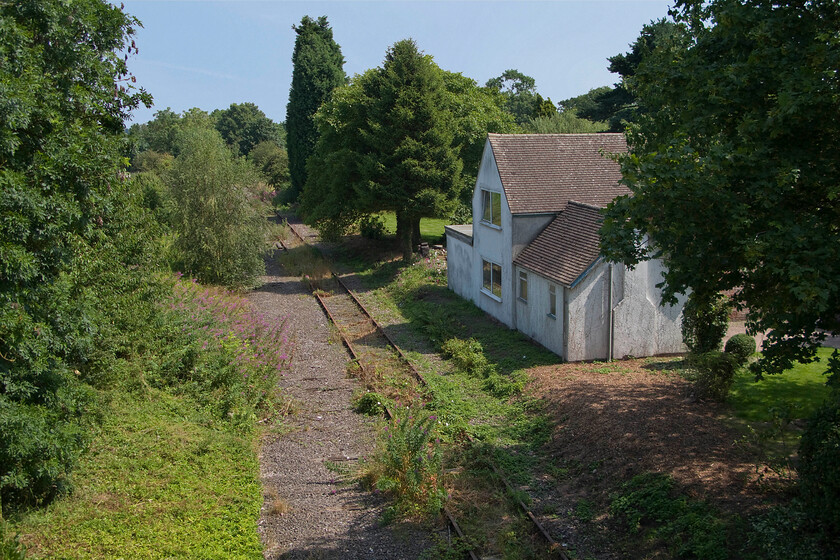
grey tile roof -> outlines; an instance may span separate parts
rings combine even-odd
[[[618,182],[621,177],[618,164],[607,157],[605,154],[627,152],[624,134],[610,133],[594,134],[489,134],[488,138],[494,155],[510,209],[513,214],[552,213],[563,211],[570,199],[602,207],[619,195],[629,194],[629,190]]]
[[[515,264],[530,270],[567,287],[572,285],[598,258],[600,237],[598,232],[602,222],[601,207],[569,201],[565,211],[553,220],[514,260]]]

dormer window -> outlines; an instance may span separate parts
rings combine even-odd
[[[483,209],[482,222],[501,227],[501,193],[484,190],[482,190],[482,197]]]

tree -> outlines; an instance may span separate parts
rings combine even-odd
[[[644,106],[660,108],[643,114],[628,132],[629,153],[619,158],[624,179],[633,194],[609,204],[602,232],[604,253],[609,259],[635,263],[660,256],[665,260],[664,299],[673,302],[675,294],[691,290],[706,300],[719,292],[734,288],[738,304],[749,309],[748,328],[751,332],[769,331],[762,357],[754,366],[756,373],[781,373],[798,361],[811,362],[826,332],[840,332],[840,121],[840,81],[836,78],[840,62],[840,4],[834,1],[788,2],[718,0],[709,2],[683,0],[674,8],[675,23],[686,27],[689,41],[679,48],[657,46],[636,68],[632,90]],[[837,359],[830,366],[834,382],[840,381]]]
[[[499,106],[494,93],[478,86],[475,81],[461,74],[441,70],[447,95],[444,106],[453,116],[455,127],[454,145],[458,148],[460,157],[463,163],[463,181],[465,186],[474,185],[488,133],[512,133],[518,130],[512,115]],[[461,202],[469,204],[472,194],[470,189],[466,188],[462,192]]]
[[[443,74],[430,57],[420,52],[412,39],[397,42],[388,50],[383,66],[357,77],[350,87],[337,91],[333,102],[328,104],[319,115],[322,138],[310,163],[310,178],[301,204],[309,222],[330,220],[346,223],[354,218],[354,213],[370,213],[385,210],[393,211],[397,214],[398,233],[405,260],[412,256],[412,231],[419,230],[420,217],[445,215],[454,209],[463,186],[461,162],[455,140],[458,131],[453,113],[446,108],[449,98]],[[340,201],[344,211],[326,206]]]
[[[516,69],[508,69],[499,76],[486,81],[485,87],[496,92],[502,96],[504,106],[515,118],[517,124],[521,124],[528,119],[536,116],[537,102],[536,86],[534,78],[523,74]]]
[[[324,15],[315,20],[305,15],[298,26],[293,26],[297,35],[293,55],[293,73],[286,118],[287,138],[287,145],[291,183],[289,194],[291,201],[296,200],[307,181],[306,163],[314,148],[318,134],[313,118],[318,109],[334,89],[346,83],[346,76],[343,69],[344,60],[339,46],[333,39],[333,34]]]
[[[524,122],[521,127],[523,132],[535,134],[583,133],[594,133],[606,131],[607,127],[606,123],[593,122],[589,120],[577,117],[575,110],[567,110],[561,113],[556,112],[550,116],[533,118]]]
[[[596,99],[602,94],[612,90],[609,86],[602,86],[600,87],[591,89],[586,93],[558,102],[558,111],[563,112],[573,110],[579,115],[580,113],[593,110],[597,103]]]
[[[241,104],[232,103],[228,109],[217,112],[215,127],[228,145],[234,147],[239,155],[247,156],[253,147],[262,142],[269,141],[281,145],[282,139],[282,126],[275,123],[264,114],[255,104],[246,102]]]
[[[620,81],[611,89],[602,90],[590,99],[573,98],[578,102],[578,116],[596,122],[607,121],[609,125],[609,132],[622,132],[628,122],[636,122],[638,113],[645,110],[639,103],[639,99],[633,91],[632,82],[639,65],[646,56],[657,48],[663,49],[670,48],[686,48],[686,37],[683,25],[662,19],[644,26],[638,39],[632,44],[629,52],[608,58],[610,72],[620,75]],[[654,111],[658,108],[653,106]]]
[[[264,141],[254,146],[247,157],[260,172],[268,185],[277,190],[287,187],[289,181],[288,158],[287,151],[272,141]]]
[[[98,308],[94,273],[112,232],[121,226],[119,199],[125,188],[123,157],[124,119],[140,104],[151,105],[151,96],[133,86],[134,78],[128,73],[125,54],[137,51],[132,36],[138,21],[103,1],[22,0],[0,3],[0,219],[0,434],[0,506],[11,501],[39,503],[69,488],[70,474],[88,436],[84,418],[93,396],[78,378],[84,375],[102,323]]]
[[[180,140],[181,151],[168,175],[168,184],[175,204],[174,227],[177,234],[174,246],[187,273],[194,274],[201,281],[233,287],[250,286],[264,270],[262,256],[265,244],[265,221],[254,194],[258,179],[253,165],[231,154],[218,132],[212,129],[192,128],[184,131]]]
[[[550,98],[544,98],[538,93],[535,100],[535,108],[533,118],[549,118],[556,114],[557,110]]]

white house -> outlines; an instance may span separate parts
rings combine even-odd
[[[574,361],[646,356],[684,352],[680,325],[683,300],[676,306],[660,307],[661,292],[656,286],[662,279],[662,262],[654,260],[639,264],[632,270],[623,265],[604,262],[599,255],[600,210],[616,197],[630,192],[620,182],[619,165],[607,156],[627,150],[622,134],[489,134],[485,146],[473,197],[473,224],[446,226],[448,287],[510,327],[519,330],[567,360]]]

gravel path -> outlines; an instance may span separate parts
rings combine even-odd
[[[328,321],[316,301],[297,277],[287,277],[274,260],[269,259],[263,286],[250,294],[249,298],[266,316],[278,319],[288,318],[295,344],[291,368],[281,383],[287,394],[296,401],[295,413],[287,418],[284,427],[290,430],[286,434],[269,436],[264,440],[260,455],[261,473],[265,498],[260,520],[260,530],[267,559],[328,558],[357,559],[415,559],[429,544],[428,536],[416,527],[408,524],[384,527],[379,522],[386,504],[354,483],[342,483],[341,475],[328,468],[330,463],[353,469],[356,459],[366,454],[372,447],[372,425],[369,420],[353,412],[350,405],[355,383],[345,375],[348,355],[340,342],[332,342]]]

